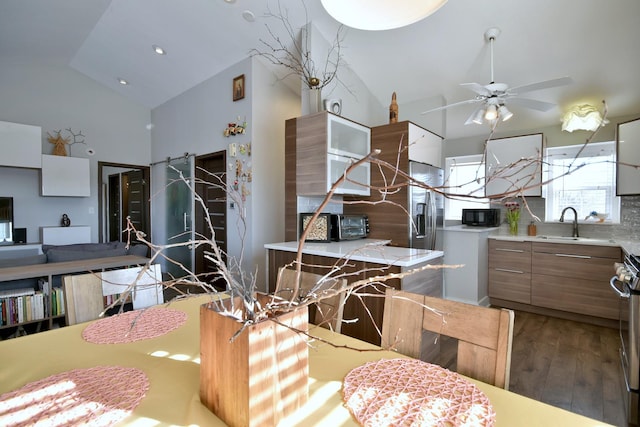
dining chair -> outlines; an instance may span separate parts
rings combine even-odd
[[[340,333],[342,324],[345,294],[339,291],[347,285],[346,279],[324,278],[320,275],[312,273],[301,271],[300,276],[299,293],[300,297],[304,297],[313,294],[320,296],[332,293],[336,291],[334,295],[329,296],[315,303],[310,306],[310,318],[312,323]],[[278,274],[278,278],[280,285],[280,291],[279,295],[285,297],[284,293],[292,292],[296,278],[296,272],[294,269],[281,267]]]
[[[509,383],[514,317],[513,310],[483,307],[450,300],[426,296],[387,288],[385,295],[385,303],[382,330],[382,346],[390,347],[402,354],[424,360],[425,349],[435,341],[425,337],[425,331],[452,338],[458,341],[456,371],[461,374],[508,390]]]

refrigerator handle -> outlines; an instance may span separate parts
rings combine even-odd
[[[416,224],[417,230],[416,237],[420,238],[425,236],[426,228],[426,218],[427,214],[426,210],[427,204],[425,203],[417,203],[416,206],[417,213],[416,216]]]
[[[430,238],[431,236],[429,247],[428,249],[433,250],[435,249],[436,241],[437,212],[436,199],[433,195],[432,191],[428,191],[428,196],[430,211]]]

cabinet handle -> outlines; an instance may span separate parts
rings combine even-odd
[[[585,259],[590,259],[593,257],[589,256],[580,255],[568,254],[555,254],[555,256],[562,257],[576,258]]]
[[[496,271],[506,272],[511,273],[524,274],[524,272],[523,271],[507,269],[499,268],[495,268]]]
[[[523,250],[514,249],[500,248],[495,248],[496,251],[513,252],[519,253],[523,253],[525,251]]]

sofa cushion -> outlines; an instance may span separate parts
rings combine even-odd
[[[58,248],[52,248],[47,251],[47,258],[49,263],[81,260],[92,259],[104,257],[111,257],[127,255],[126,249],[123,247],[117,248],[96,251],[86,250],[69,250]]]
[[[135,245],[130,245],[130,246],[127,253],[130,255],[134,255],[138,256],[147,257],[148,255],[148,246],[144,244],[137,244]]]
[[[0,268],[21,266],[39,264],[43,264],[47,262],[47,257],[44,253],[39,255],[35,255],[23,257],[7,259],[0,259]]]

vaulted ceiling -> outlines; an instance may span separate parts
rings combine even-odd
[[[347,29],[343,45],[344,58],[383,106],[388,106],[392,92],[396,92],[400,103],[425,104],[425,109],[435,97],[451,103],[471,98],[475,95],[459,83],[476,82],[483,85],[490,82],[490,51],[483,35],[489,27],[500,27],[501,33],[494,45],[496,81],[506,83],[511,87],[564,76],[572,77],[575,84],[528,93],[527,97],[555,103],[559,106],[545,113],[513,105],[514,118],[500,126],[505,130],[527,129],[558,124],[563,110],[574,103],[589,101],[597,105],[606,100],[610,117],[640,114],[640,57],[637,46],[640,41],[640,2],[636,0],[491,0],[449,0],[439,11],[424,20],[400,29],[376,32]],[[153,108],[247,57],[249,51],[266,33],[265,22],[276,28],[264,15],[266,10],[285,9],[294,28],[299,28],[309,19],[329,41],[335,36],[338,25],[324,10],[318,0],[306,0],[306,12],[300,0],[238,0],[231,3],[221,0],[3,0],[0,4],[0,61],[18,61],[67,65],[141,104]],[[455,138],[486,133],[486,126],[462,125],[475,108],[472,104],[446,109],[446,138]],[[150,48],[154,43],[167,50],[167,56],[157,56]],[[255,19],[252,23],[242,17],[251,11]],[[119,76],[131,83],[124,87],[117,82]]]

